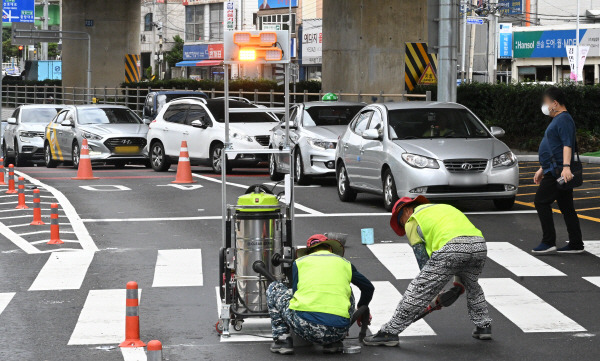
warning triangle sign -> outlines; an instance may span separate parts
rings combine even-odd
[[[419,84],[424,85],[433,85],[437,84],[437,77],[434,71],[431,63],[429,63],[425,69],[419,80]]]

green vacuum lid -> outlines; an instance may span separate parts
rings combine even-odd
[[[265,193],[249,193],[251,194],[246,194],[239,197],[237,205],[240,206],[278,206],[275,208],[271,208],[251,209],[253,208],[245,209],[240,209],[240,211],[245,212],[265,212],[274,211],[279,209],[279,202],[276,196],[271,194]]]

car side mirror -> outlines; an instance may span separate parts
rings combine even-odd
[[[12,117],[11,117],[7,119],[7,123],[12,125],[17,124],[17,122],[16,118]]]
[[[364,139],[371,140],[378,140],[380,139],[380,135],[378,130],[376,129],[368,129],[364,131],[363,130],[362,136]]]
[[[74,125],[72,121],[70,120],[65,120],[61,122],[61,126],[70,127],[72,127]]]
[[[191,125],[196,128],[199,128],[204,129],[208,128],[208,123],[203,119],[198,119],[200,120],[195,120],[191,122]]]
[[[501,127],[493,126],[489,128],[491,133],[494,137],[499,138],[503,137],[505,134],[505,132]]]
[[[151,114],[151,110],[150,106],[146,105],[145,105],[143,109],[143,114],[144,116],[148,116],[148,118]]]
[[[153,120],[149,118],[145,118],[144,117],[143,122],[145,125],[149,125],[152,121]]]

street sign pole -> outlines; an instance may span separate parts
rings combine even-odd
[[[580,35],[580,31],[579,27],[580,23],[580,0],[577,0],[577,11],[576,32],[576,44],[575,65],[575,83],[578,84],[579,82],[579,71],[580,51],[580,41],[579,43]]]
[[[463,14],[462,38],[461,51],[461,84],[463,84],[465,80],[466,68],[465,70],[466,62],[466,42],[467,20],[467,12],[468,4],[467,0],[462,0]]]
[[[458,19],[459,0],[440,0],[439,28],[438,81],[437,87],[438,91],[437,100],[441,102],[456,102],[457,90],[457,67]]]
[[[3,46],[0,46],[0,65],[0,79],[0,124],[3,119],[2,120],[2,116],[3,94],[3,75],[2,71],[4,70],[3,65]],[[3,0],[0,0],[0,39],[2,39],[3,33]],[[4,127],[0,126],[0,143],[2,143],[4,138]],[[3,149],[4,147],[0,147],[0,153],[4,158]]]

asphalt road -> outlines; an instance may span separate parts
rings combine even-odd
[[[175,172],[159,173],[138,166],[119,170],[108,167],[94,168],[94,174],[102,179],[91,181],[73,181],[74,169],[33,167],[20,169],[28,177],[28,186],[37,185],[42,191],[42,214],[48,222],[49,203],[59,202],[62,246],[47,246],[48,226],[29,226],[31,210],[14,211],[16,196],[0,197],[0,325],[0,360],[145,360],[142,350],[121,352],[117,345],[124,338],[125,284],[133,279],[141,288],[140,315],[142,341],[157,339],[163,343],[165,360],[272,360],[284,358],[268,352],[268,338],[255,337],[269,331],[265,320],[248,321],[241,332],[223,343],[214,328],[218,315],[216,291],[218,272],[217,252],[221,244],[221,180],[206,169],[194,167],[195,186],[181,188],[171,185]],[[599,352],[600,314],[596,309],[600,295],[600,213],[598,208],[599,188],[593,174],[575,196],[588,251],[581,255],[534,257],[528,252],[540,241],[540,228],[532,204],[535,187],[529,186],[534,164],[522,164],[522,185],[517,204],[511,212],[497,212],[490,201],[455,202],[483,232],[489,244],[489,257],[481,280],[489,302],[495,340],[488,342],[473,340],[464,297],[451,307],[431,315],[405,331],[399,348],[362,348],[362,354],[325,356],[309,345],[298,345],[295,358],[383,360],[473,360],[555,360],[562,359],[597,360]],[[338,201],[334,179],[323,179],[312,186],[296,188],[297,214],[294,243],[302,246],[310,234],[335,231],[349,234],[345,256],[376,285],[372,332],[388,318],[415,272],[416,264],[405,243],[393,233],[379,197],[361,194],[353,204]],[[265,169],[238,171],[228,178],[228,202],[233,203],[247,185],[269,182]],[[376,244],[368,247],[360,243],[361,228],[374,228]],[[554,215],[561,244],[568,238],[559,213]],[[347,344],[356,344],[357,327],[352,329]],[[589,168],[585,172],[600,172]]]

